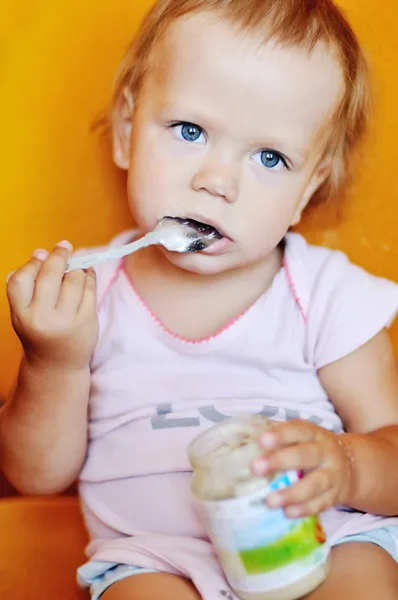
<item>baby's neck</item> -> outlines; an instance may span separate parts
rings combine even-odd
[[[170,263],[158,248],[150,247],[140,252],[129,256],[126,262],[126,270],[137,292],[146,304],[164,325],[168,329],[179,336],[190,339],[196,339],[213,335],[238,315],[247,310],[270,286],[282,263],[282,250],[278,248],[263,261],[241,268],[214,275],[201,275],[185,271]]]

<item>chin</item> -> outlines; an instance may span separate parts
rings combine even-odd
[[[231,264],[226,255],[221,255],[217,256],[211,255],[206,255],[199,253],[189,253],[183,254],[166,251],[163,252],[171,264],[185,271],[201,275],[216,275],[235,268],[235,265]]]

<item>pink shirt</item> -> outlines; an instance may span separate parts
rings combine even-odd
[[[87,549],[88,555],[95,560],[122,562],[186,575],[192,578],[204,598],[210,600],[223,579],[189,488],[191,471],[186,452],[187,445],[199,432],[227,417],[244,412],[261,413],[278,420],[307,419],[334,432],[342,432],[343,426],[317,376],[317,370],[355,350],[392,322],[398,309],[398,286],[390,281],[372,276],[350,262],[343,253],[309,245],[300,234],[287,233],[283,266],[270,287],[251,308],[214,336],[198,341],[185,340],[167,331],[138,295],[121,262],[108,262],[98,268],[100,339],[92,361],[92,388],[90,400],[89,451],[80,479],[81,503],[92,542]],[[384,518],[332,508],[321,516],[331,543],[342,536],[398,523],[398,518]],[[111,247],[129,242],[135,233],[127,232],[113,240]]]

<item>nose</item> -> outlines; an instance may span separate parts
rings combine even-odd
[[[222,162],[214,158],[208,160],[205,164],[202,164],[192,177],[191,186],[194,191],[204,191],[212,196],[222,198],[231,203],[235,202],[238,196],[239,190],[239,170],[237,166],[228,163]]]

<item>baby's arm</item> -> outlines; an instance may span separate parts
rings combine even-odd
[[[342,359],[322,368],[319,373],[320,379],[343,422],[348,433],[344,437],[345,445],[352,464],[352,482],[345,504],[362,511],[385,515],[398,515],[398,369],[388,331],[384,330],[373,339],[353,353]]]
[[[24,354],[15,391],[11,400],[0,414],[0,451],[2,467],[8,478],[22,493],[35,494],[55,493],[68,486],[78,474],[85,457],[87,445],[87,414],[90,383],[89,361],[98,336],[98,327],[96,311],[96,285],[94,272],[73,271],[64,277],[64,270],[71,251],[68,247],[58,245],[46,260],[34,257],[11,277],[8,283],[8,294],[13,324],[24,348]]]
[[[308,421],[298,420],[277,424],[262,436],[260,443],[265,451],[265,456],[253,462],[253,470],[258,475],[293,469],[304,471],[305,476],[302,480],[286,489],[269,495],[266,501],[273,507],[284,506],[289,517],[295,517],[314,514],[335,505],[345,505],[363,511],[387,516],[398,514],[398,371],[389,335],[384,329],[370,341],[349,355],[320,369],[319,377],[333,404],[344,423],[347,433],[340,435],[331,432]]]

